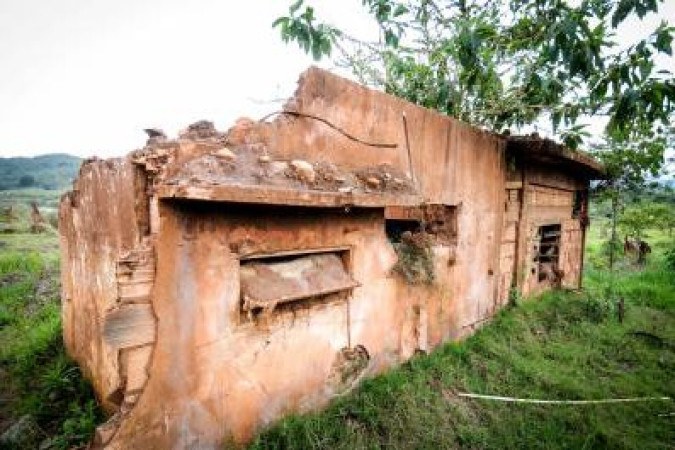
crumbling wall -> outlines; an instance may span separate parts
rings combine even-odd
[[[298,114],[281,114],[274,121],[261,123],[243,120],[229,132],[228,142],[264,146],[282,158],[293,159],[309,157],[352,169],[385,165],[407,174],[427,203],[455,205],[461,202],[465,183],[472,185],[480,167],[472,166],[473,162],[487,159],[501,162],[504,143],[500,137],[469,126],[435,111],[419,107],[396,97],[371,89],[316,68],[310,68],[301,76],[296,93],[284,107],[284,111],[290,111]],[[490,180],[487,174],[478,178],[485,183],[498,185],[501,179]],[[478,154],[473,154],[479,148]]]
[[[415,328],[415,309],[409,298],[396,295],[396,278],[391,272],[396,257],[385,235],[382,210],[314,210],[306,208],[282,208],[229,206],[225,211],[216,204],[180,204],[162,206],[162,229],[157,244],[158,263],[154,306],[159,318],[157,342],[151,368],[152,376],[137,406],[122,425],[112,444],[124,447],[216,447],[229,434],[239,441],[248,440],[256,430],[290,411],[302,412],[319,407],[335,395],[345,391],[364,375],[377,373],[403,361],[402,346],[418,347],[417,343],[404,342],[403,330]],[[321,296],[316,299],[281,305],[264,317],[252,318],[243,313],[239,284],[240,259],[250,255],[337,248],[347,249],[351,276],[360,284],[349,295]]]
[[[302,75],[297,91],[283,109],[297,113],[279,115],[273,122],[260,123],[242,120],[228,133],[228,142],[259,146],[278,159],[306,159],[310,161],[328,161],[337,166],[356,171],[364,167],[388,167],[399,176],[402,172],[421,196],[422,203],[458,206],[458,246],[437,245],[440,280],[450,291],[438,297],[446,297],[444,304],[430,305],[430,317],[437,318],[436,325],[429,325],[430,341],[435,345],[447,339],[461,337],[488,319],[496,309],[499,286],[499,245],[502,230],[505,172],[504,141],[499,136],[479,130],[431,110],[425,109],[384,93],[367,88],[316,68],[311,68]],[[458,311],[452,305],[461,305]]]
[[[126,285],[122,282],[120,272],[124,257],[141,245],[147,226],[138,210],[147,210],[147,200],[140,174],[128,159],[112,159],[107,161],[91,160],[84,163],[72,191],[62,197],[59,212],[59,223],[61,255],[63,337],[69,354],[76,359],[91,380],[104,406],[110,411],[118,409],[123,399],[126,372],[120,359],[120,345],[113,345],[106,338],[106,318],[112,313],[119,310],[121,303],[142,302],[149,303],[149,286],[141,285],[145,298],[128,299],[127,290],[133,280],[129,279]],[[147,278],[152,279],[152,270],[148,270]]]

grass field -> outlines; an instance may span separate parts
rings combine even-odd
[[[18,418],[28,416],[32,420],[25,428],[19,448],[32,448],[65,449],[85,443],[89,440],[96,424],[103,419],[89,385],[82,377],[78,368],[66,357],[61,337],[60,300],[58,268],[58,240],[55,232],[37,235],[23,234],[0,235],[0,432]],[[16,444],[5,447],[17,448]]]
[[[36,202],[40,207],[42,211],[49,212],[56,212],[62,191],[52,190],[48,190],[37,188],[22,189],[4,190],[0,191],[0,209],[13,205],[17,206],[21,209],[27,209],[31,202]]]
[[[652,229],[648,239],[654,249],[645,268],[636,267],[626,260],[620,261],[615,274],[610,274],[604,266],[602,223],[594,223],[589,237],[584,292],[554,292],[503,310],[491,323],[462,343],[444,345],[428,356],[418,356],[397,370],[367,381],[354,392],[333,402],[325,412],[288,418],[260,435],[252,448],[485,448],[673,448],[675,437],[675,405],[672,401],[592,405],[553,405],[515,404],[461,398],[456,393],[463,392],[546,399],[596,399],[651,396],[675,396],[675,275],[664,268],[663,253],[673,239]],[[75,365],[66,358],[61,339],[57,235],[54,231],[40,235],[18,234],[0,236],[0,432],[21,416],[31,416],[35,435],[25,448],[68,448],[88,442],[95,425],[104,419],[91,390]],[[621,296],[627,303],[624,323],[618,321],[615,301]]]

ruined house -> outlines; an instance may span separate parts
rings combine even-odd
[[[302,75],[297,91],[280,112],[259,122],[241,118],[228,132],[217,132],[209,122],[197,122],[173,140],[152,129],[147,145],[124,158],[87,161],[60,207],[64,339],[70,354],[79,362],[111,417],[96,433],[95,444],[112,448],[216,448],[229,441],[244,442],[285,414],[318,409],[365,378],[385,371],[416,354],[468,335],[492,317],[517,291],[526,297],[554,286],[577,288],[581,283],[589,179],[600,177],[602,168],[589,157],[542,138],[498,136],[312,67]]]

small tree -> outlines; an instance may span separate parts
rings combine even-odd
[[[314,8],[298,0],[290,5],[289,14],[276,20],[272,26],[279,28],[283,40],[296,42],[316,59],[331,55],[335,48],[339,54],[338,63],[350,68],[361,82],[382,88],[389,93],[476,125],[496,129],[548,122],[568,147],[576,147],[586,135],[582,121],[589,116],[608,118],[607,131],[614,139],[624,141],[635,138],[658,122],[668,127],[675,104],[675,82],[671,73],[656,67],[655,56],[659,53],[672,54],[673,27],[664,21],[647,37],[620,51],[614,30],[629,17],[643,18],[648,12],[658,12],[660,0],[454,0],[361,0],[380,32],[380,40],[366,41],[317,19]]]
[[[659,222],[659,205],[651,204],[641,205],[637,204],[625,208],[618,219],[618,223],[620,227],[626,235],[633,236],[639,239],[643,239],[645,230],[658,226]]]
[[[607,138],[604,143],[592,147],[592,154],[604,164],[606,171],[606,178],[595,186],[594,193],[601,199],[606,199],[610,201],[611,209],[611,232],[608,257],[610,269],[613,268],[616,257],[616,249],[619,245],[620,241],[617,235],[617,228],[628,192],[635,191],[645,185],[645,181],[650,177],[658,176],[663,165],[665,149],[672,140],[673,129],[668,129],[656,137],[650,129],[646,128],[642,130],[642,138],[628,141]],[[633,213],[629,213],[629,221]]]
[[[651,214],[653,215],[654,219],[655,226],[659,227],[660,229],[667,230],[669,236],[672,236],[672,232],[675,227],[675,205],[669,204],[658,203],[652,205]]]
[[[18,185],[20,188],[24,188],[31,187],[35,185],[35,178],[31,175],[24,175],[20,177]]]

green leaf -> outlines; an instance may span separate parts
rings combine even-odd
[[[660,52],[672,55],[673,27],[668,27],[662,26],[657,30],[656,35],[656,39],[654,45],[656,49]]]
[[[279,17],[272,23],[272,27],[275,28],[280,25],[286,25],[289,21],[290,19],[287,17]]]
[[[636,0],[620,0],[612,16],[611,23],[613,28],[616,28],[622,21],[626,19],[635,6]]]
[[[292,4],[289,8],[289,11],[291,15],[295,14],[303,4],[304,0],[298,0]]]
[[[394,10],[393,15],[393,17],[398,17],[409,12],[409,10],[405,5],[399,4],[398,4]]]

